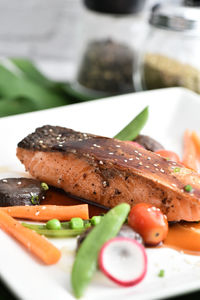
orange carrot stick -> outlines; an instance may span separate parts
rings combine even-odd
[[[66,206],[49,205],[45,205],[23,206],[19,206],[1,207],[0,210],[4,211],[11,216],[17,218],[34,220],[39,221],[47,221],[55,218],[60,220],[61,221],[65,221],[69,220],[74,217],[79,217],[83,219],[89,219],[88,206],[87,204],[82,204],[80,205]]]
[[[194,131],[192,131],[191,136],[191,137],[196,148],[197,153],[198,155],[199,160],[200,158],[200,138],[196,132]]]
[[[187,167],[196,171],[198,170],[198,160],[196,148],[192,138],[191,139],[191,134],[189,130],[186,130],[184,133],[184,139],[183,154],[183,158],[182,163]]]
[[[0,211],[0,228],[1,228],[17,240],[26,247],[29,251],[35,255],[46,264],[48,265],[57,263],[61,256],[61,253],[59,249],[58,249],[45,238],[41,236],[34,231],[24,227],[19,222],[15,220],[5,212],[1,210]]]

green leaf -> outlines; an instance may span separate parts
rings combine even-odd
[[[1,99],[0,102],[0,117],[3,117],[21,113],[23,113],[36,110],[37,109],[34,103],[30,100],[21,98],[22,99]]]
[[[27,78],[28,78],[38,83],[47,87],[51,87],[55,85],[55,83],[42,74],[39,70],[34,64],[34,63],[27,59],[21,58],[12,58],[9,60],[27,76]]]
[[[33,101],[37,109],[42,109],[59,106],[68,104],[68,102],[62,97],[51,91],[48,91],[48,89],[42,87],[28,79],[19,76],[13,73],[4,66],[0,65],[0,94],[4,98],[14,99],[19,98],[27,98]]]
[[[96,98],[88,95],[85,95],[77,90],[75,90],[70,83],[63,83],[61,84],[60,82],[60,85],[65,92],[70,96],[75,99],[81,101],[88,101],[98,99],[96,96]]]
[[[117,134],[113,137],[120,140],[129,140],[131,141],[135,139],[138,135],[144,126],[148,118],[148,107],[146,107],[143,111],[138,114],[132,121]]]

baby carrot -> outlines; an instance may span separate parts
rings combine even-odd
[[[53,245],[45,238],[41,236],[34,231],[23,226],[17,221],[10,216],[5,212],[2,210],[0,210],[0,228],[1,228],[13,237],[22,244],[32,253],[36,256],[42,261],[46,264],[48,265],[57,263],[60,258],[61,254],[60,250],[58,249]]]
[[[183,154],[183,158],[182,163],[188,168],[192,169],[196,171],[198,170],[198,161],[196,148],[191,136],[191,134],[189,130],[186,130],[184,133],[184,139]]]
[[[71,218],[78,217],[84,219],[89,219],[88,206],[87,204],[82,204],[80,205],[66,206],[49,205],[45,205],[23,206],[16,206],[4,207],[0,208],[0,210],[4,211],[11,216],[17,218],[27,219],[39,221],[47,221],[53,219],[57,219],[61,221],[70,220]]]
[[[191,136],[192,139],[195,145],[198,156],[200,157],[200,138],[196,132],[194,131],[192,131]]]

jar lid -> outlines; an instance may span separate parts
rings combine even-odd
[[[118,14],[131,14],[140,12],[143,8],[146,1],[147,0],[84,0],[84,3],[87,8],[94,11],[103,13]]]
[[[183,32],[187,32],[200,34],[200,8],[183,6],[173,6],[175,5],[165,6],[159,5],[152,10],[152,13],[150,17],[149,23],[154,26],[157,27],[170,30]]]

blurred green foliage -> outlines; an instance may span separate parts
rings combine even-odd
[[[27,112],[45,109],[90,100],[92,99],[81,94],[72,89],[69,83],[65,82],[59,82],[51,80],[42,74],[36,66],[30,60],[19,58],[12,58],[7,60],[7,63],[0,61],[0,117],[12,115]]]

